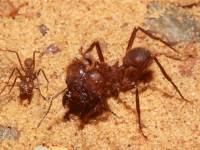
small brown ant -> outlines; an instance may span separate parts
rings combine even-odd
[[[135,88],[136,98],[136,106],[139,128],[140,132],[142,133],[143,137],[147,138],[143,132],[141,122],[140,111],[139,94],[138,87],[139,83],[144,82],[149,82],[148,77],[150,77],[152,72],[148,69],[152,62],[155,61],[164,77],[168,80],[179,94],[182,99],[188,102],[188,100],[184,98],[178,88],[166,72],[160,63],[159,60],[146,49],[141,47],[132,48],[133,43],[137,32],[140,31],[153,39],[158,40],[166,45],[176,52],[177,51],[161,39],[156,37],[147,31],[140,27],[134,29],[129,40],[128,45],[126,49],[126,55],[124,56],[122,66],[117,61],[114,65],[110,65],[105,62],[100,45],[98,41],[93,42],[89,48],[83,53],[81,48],[82,59],[74,59],[71,64],[67,68],[67,75],[66,80],[67,88],[52,97],[50,105],[46,113],[43,118],[38,125],[39,126],[46,116],[50,110],[53,100],[62,93],[64,92],[62,103],[65,108],[67,107],[70,110],[64,115],[64,120],[69,120],[69,115],[73,114],[79,117],[81,122],[80,127],[83,128],[86,123],[93,119],[97,116],[107,111],[112,113],[107,103],[107,99],[110,97],[118,98],[120,92],[125,92]],[[96,46],[99,61],[93,60],[88,58],[86,54],[93,50]],[[172,57],[166,56],[175,59],[177,59]]]
[[[20,93],[19,98],[20,96],[20,100],[21,104],[24,100],[28,100],[28,105],[31,102],[33,94],[33,89],[35,89],[39,91],[39,93],[42,97],[42,98],[46,100],[46,97],[42,95],[41,91],[39,87],[39,81],[38,77],[41,72],[44,76],[47,82],[47,88],[48,86],[49,80],[48,80],[46,75],[43,69],[35,70],[35,54],[37,53],[41,53],[38,51],[34,51],[33,54],[33,58],[26,58],[24,61],[24,65],[23,67],[22,62],[19,56],[18,52],[10,50],[4,50],[0,49],[0,51],[7,52],[15,53],[18,59],[21,69],[20,69],[16,67],[13,69],[8,79],[7,83],[2,89],[0,92],[0,96],[6,88],[7,87],[11,86],[9,93],[11,92],[16,83],[17,79],[20,79],[20,81],[17,86],[19,87]],[[11,79],[15,72],[16,70],[18,74],[19,75],[15,77],[14,81],[10,86],[9,83],[10,79]],[[38,83],[38,87],[35,86],[34,82],[37,78]]]

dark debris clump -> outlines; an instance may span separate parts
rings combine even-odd
[[[49,29],[46,25],[42,24],[40,26],[39,24],[39,29],[40,33],[44,36],[48,33]]]

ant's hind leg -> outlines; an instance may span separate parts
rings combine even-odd
[[[155,57],[153,57],[154,60],[158,66],[160,70],[166,79],[171,83],[174,88],[178,93],[183,100],[187,102],[191,102],[185,98],[184,97],[176,85],[172,80],[169,75],[168,75],[163,67],[160,63],[159,60]]]
[[[137,32],[139,30],[148,36],[152,39],[156,40],[162,43],[168,47],[176,53],[180,54],[179,53],[179,52],[168,43],[163,40],[160,38],[154,35],[147,30],[144,29],[140,27],[137,27]]]
[[[172,55],[167,53],[156,53],[156,54],[151,57],[153,57],[164,56],[171,59],[178,61],[186,61],[191,57],[189,56],[183,58],[179,56]]]

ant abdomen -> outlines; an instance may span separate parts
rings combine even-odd
[[[146,49],[141,47],[137,47],[135,48],[134,48],[128,51],[123,59],[123,64],[125,67],[129,67],[131,66],[135,68],[140,68],[143,64],[147,62],[147,63],[151,64],[148,62],[147,61],[151,60],[151,53]]]

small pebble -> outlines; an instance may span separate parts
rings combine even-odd
[[[39,24],[39,29],[40,33],[44,36],[48,33],[49,29],[46,25],[42,24],[40,26]]]
[[[57,53],[61,51],[59,47],[58,46],[54,44],[50,44],[45,50],[45,53],[53,53],[53,54]]]
[[[20,137],[20,133],[16,128],[8,127],[7,127],[0,125],[0,140],[4,140],[7,139],[12,140],[16,140]]]
[[[35,150],[48,150],[50,149],[44,146],[38,146],[33,149]]]

